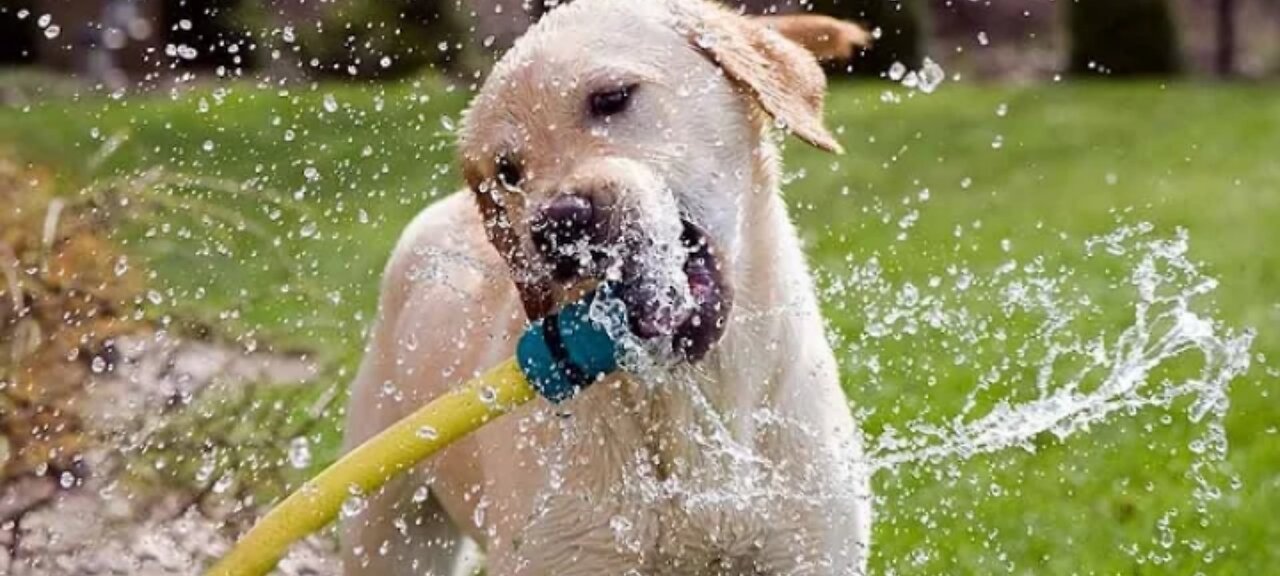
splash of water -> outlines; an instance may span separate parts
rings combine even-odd
[[[1131,323],[1113,338],[1097,336],[1084,340],[1070,334],[1074,314],[1068,304],[1054,298],[1066,273],[1049,280],[1038,267],[1029,267],[1024,279],[1008,273],[1010,266],[995,274],[1003,279],[1006,307],[1044,310],[1048,318],[1037,331],[1041,341],[1071,341],[1069,345],[1053,344],[1041,358],[1022,356],[1018,362],[1035,368],[1035,397],[1027,401],[999,400],[984,414],[973,416],[979,394],[992,388],[991,377],[979,382],[970,393],[961,414],[941,424],[918,419],[909,423],[905,435],[890,427],[874,441],[868,455],[872,471],[890,470],[907,464],[923,464],[962,459],[1013,448],[1035,451],[1033,440],[1046,432],[1061,440],[1120,414],[1130,414],[1145,408],[1172,410],[1179,399],[1190,399],[1185,415],[1193,422],[1207,422],[1205,437],[1191,448],[1198,453],[1224,457],[1227,449],[1220,422],[1227,412],[1229,384],[1249,369],[1252,332],[1237,332],[1196,311],[1196,303],[1213,292],[1218,284],[1188,258],[1188,235],[1182,230],[1172,239],[1151,238],[1152,226],[1141,223],[1086,241],[1087,258],[1136,255],[1137,260],[1130,273],[1127,287],[1134,294]],[[1200,358],[1196,372],[1183,378],[1156,378],[1152,376],[1161,367],[1191,357]],[[1077,362],[1062,362],[1069,355]],[[1008,367],[996,373],[1010,373]]]
[[[1253,332],[1231,329],[1205,311],[1218,283],[1189,257],[1189,235],[1180,229],[1171,237],[1160,237],[1149,224],[1126,225],[1084,242],[1084,263],[1080,268],[1047,263],[1058,259],[1038,256],[1019,262],[1011,258],[988,273],[975,272],[958,260],[949,260],[945,276],[931,278],[920,286],[907,281],[891,282],[876,259],[852,266],[843,277],[827,279],[826,303],[865,315],[860,343],[841,346],[851,356],[845,361],[876,373],[894,349],[886,343],[904,337],[939,346],[928,355],[950,357],[951,365],[910,364],[909,375],[952,378],[959,374],[975,374],[956,416],[942,417],[926,411],[899,430],[889,425],[869,440],[860,471],[865,474],[892,473],[910,466],[941,466],[1011,449],[1036,452],[1036,441],[1047,434],[1062,441],[1140,411],[1183,412],[1201,434],[1188,446],[1195,456],[1187,475],[1197,484],[1192,496],[1202,514],[1222,492],[1215,484],[1214,465],[1227,457],[1225,426],[1231,384],[1249,369]],[[676,495],[690,502],[745,505],[755,499],[814,499],[760,475],[767,466],[750,447],[738,444],[695,381],[674,376],[669,361],[650,355],[641,342],[632,342],[625,364],[631,371],[652,376],[656,385],[681,387],[699,412],[686,433],[731,473],[731,483],[712,488],[628,477],[631,488],[651,497]],[[554,494],[570,457],[563,449],[583,440],[571,419],[562,421],[563,438],[538,452],[547,463]],[[609,307],[621,304],[604,302],[591,311],[622,342],[634,340],[625,325],[614,325]],[[747,312],[746,322],[794,312],[785,303],[773,309]],[[995,343],[1012,349],[1006,354],[984,355],[980,350]],[[1117,308],[1128,312],[1116,329],[1113,315]]]

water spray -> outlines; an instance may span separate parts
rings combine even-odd
[[[293,543],[324,527],[338,515],[347,498],[371,493],[421,461],[490,422],[539,396],[556,403],[569,399],[595,381],[618,370],[619,344],[607,329],[611,326],[625,326],[625,312],[621,306],[599,306],[606,314],[593,316],[593,302],[613,297],[607,284],[593,293],[530,325],[518,341],[516,356],[425,405],[356,448],[303,485],[262,518],[223,559],[207,572],[208,576],[259,576],[270,571]]]
[[[1084,365],[1062,373],[1057,352],[1018,366],[1037,368],[1037,397],[1020,402],[1000,403],[982,415],[970,417],[967,407],[962,416],[940,424],[919,420],[909,423],[906,437],[888,431],[872,444],[864,462],[871,474],[914,464],[926,465],[969,458],[1014,447],[1030,448],[1032,440],[1046,432],[1062,439],[1118,414],[1155,406],[1168,410],[1181,398],[1189,398],[1188,415],[1192,423],[1210,419],[1196,453],[1205,453],[1190,471],[1199,501],[1216,496],[1205,466],[1225,456],[1226,440],[1221,421],[1227,411],[1227,385],[1249,369],[1252,331],[1234,332],[1193,311],[1192,301],[1212,291],[1216,283],[1188,259],[1185,231],[1172,239],[1150,238],[1150,225],[1126,227],[1087,242],[1088,255],[1132,255],[1130,283],[1136,290],[1132,323],[1113,338],[1078,339],[1069,327],[1080,301],[1074,294],[1057,294],[1055,285],[1042,283],[1033,268],[1028,278],[985,284],[992,294],[1022,294],[1004,305],[1032,312],[1053,311],[1053,319],[1040,327],[1039,341],[1065,339],[1072,343],[1063,349]],[[565,401],[605,375],[618,371],[628,331],[609,331],[629,324],[615,288],[607,282],[594,292],[530,326],[518,341],[515,357],[433,401],[360,446],[312,479],[272,510],[207,574],[219,576],[255,576],[268,572],[294,542],[324,527],[335,518],[348,498],[367,496],[391,479],[487,423],[540,396],[554,403]],[[905,317],[935,315],[942,326],[971,320],[967,315],[945,311],[937,300],[925,307],[914,290]],[[1162,364],[1197,352],[1204,357],[1197,370],[1183,378],[1153,378]],[[854,278],[850,286],[865,295],[900,294],[873,268]],[[1045,293],[1010,290],[1024,284],[1047,286]],[[979,381],[968,400],[971,404],[985,385]]]

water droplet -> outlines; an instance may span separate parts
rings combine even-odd
[[[107,367],[107,361],[101,356],[96,356],[92,359],[90,367],[92,372],[96,374],[100,374],[106,371]]]
[[[344,502],[341,508],[341,516],[344,518],[350,518],[361,513],[367,505],[367,501],[357,493],[352,493]]]
[[[75,476],[71,472],[65,471],[61,473],[59,480],[59,484],[65,489],[70,489],[76,484],[77,480]]]
[[[211,478],[213,473],[216,469],[216,462],[211,454],[205,454],[202,460],[201,465],[197,471],[195,477],[196,483],[203,484]]]
[[[202,143],[202,149],[206,152],[212,152],[215,148],[215,144],[211,140],[207,140]]]
[[[334,113],[338,111],[339,105],[334,95],[330,93],[328,93],[323,96],[322,104],[325,111],[330,113]]]
[[[307,467],[311,464],[312,458],[309,442],[306,437],[299,436],[293,439],[289,446],[288,455],[288,459],[291,466],[296,469],[303,469]]]
[[[425,440],[436,440],[439,436],[438,432],[433,426],[425,425],[418,429],[416,434],[418,438]]]
[[[987,33],[984,31],[979,31],[977,35],[977,40],[980,46],[989,46],[989,39]]]
[[[383,56],[380,60],[380,66],[385,69],[390,67],[393,62],[391,56]]]
[[[54,39],[59,36],[61,31],[60,26],[56,25],[51,25],[44,29],[44,36],[48,39]]]
[[[224,494],[234,483],[234,478],[228,474],[221,477],[215,482],[211,489],[216,494]]]
[[[888,75],[891,80],[896,82],[902,80],[907,71],[906,66],[900,62],[894,61],[888,70]]]
[[[914,89],[918,87],[920,83],[920,78],[917,72],[913,71],[908,71],[901,81],[901,85],[909,89]]]
[[[37,21],[37,25],[41,28],[49,26],[52,21],[52,15],[47,13],[40,16]]]
[[[946,76],[944,70],[936,62],[929,58],[925,58],[921,69],[919,72],[919,89],[926,94],[934,92],[938,87],[944,81]]]
[[[472,520],[474,525],[478,528],[484,527],[487,508],[491,505],[491,500],[486,496],[481,496],[473,512],[473,516]]]

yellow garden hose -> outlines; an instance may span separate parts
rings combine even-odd
[[[593,295],[531,325],[518,342],[516,358],[511,358],[478,377],[432,401],[359,446],[291,494],[244,535],[231,552],[209,570],[207,576],[259,576],[272,570],[291,544],[324,527],[338,515],[345,501],[353,496],[365,497],[424,459],[489,422],[540,395],[555,403],[567,399],[596,379],[617,369],[617,345],[604,327],[588,316]],[[619,322],[615,308],[610,323]]]
[[[431,402],[355,449],[301,487],[260,520],[241,540],[237,546],[207,573],[211,576],[258,576],[271,570],[292,543],[324,527],[338,514],[345,501],[353,495],[368,495],[410,467],[492,420],[535,398],[537,394],[513,357],[479,377]]]

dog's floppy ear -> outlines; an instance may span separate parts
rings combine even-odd
[[[871,44],[871,34],[859,25],[824,15],[810,14],[788,14],[780,15],[760,16],[757,20],[792,41],[802,46],[820,61],[837,60],[847,60],[853,57],[855,49],[867,47]]]
[[[759,21],[742,16],[702,0],[672,0],[671,4],[677,18],[676,24],[697,48],[705,52],[734,81],[747,89],[763,110],[801,139],[823,150],[839,153],[843,150],[823,123],[823,107],[826,85],[824,73],[813,55],[804,48]]]

